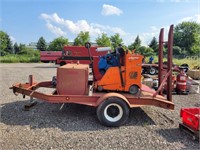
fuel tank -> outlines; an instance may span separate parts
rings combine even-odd
[[[81,64],[67,64],[63,66],[57,68],[57,83],[56,87],[58,94],[63,95],[84,95],[88,94],[88,83],[89,69],[89,65]]]

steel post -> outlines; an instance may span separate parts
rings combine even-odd
[[[163,27],[160,31],[159,40],[159,46],[158,57],[159,55],[158,60],[159,64],[158,65],[158,80],[159,86],[158,86],[159,88],[161,84],[163,79],[163,72],[162,74],[163,70],[163,50],[164,36],[164,29]],[[159,93],[161,95],[163,95],[162,90],[163,92],[162,88]]]
[[[167,63],[167,72],[170,72],[170,74],[167,80],[167,99],[170,101],[172,101],[172,66],[173,50],[173,25],[171,25],[170,28],[168,36],[168,48]]]

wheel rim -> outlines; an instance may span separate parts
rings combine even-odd
[[[150,70],[150,74],[155,74],[156,72],[155,68],[151,68]]]
[[[111,103],[113,104],[110,104],[107,106],[106,107],[104,110],[104,115],[107,120],[111,122],[116,122],[120,120],[122,118],[123,114],[123,110],[121,106],[115,103]]]
[[[103,91],[103,87],[102,86],[98,86],[97,89],[99,92]]]
[[[129,90],[130,93],[133,94],[137,94],[138,90],[138,87],[136,85],[132,85]]]

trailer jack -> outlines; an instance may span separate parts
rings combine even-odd
[[[30,97],[30,99],[28,103],[24,105],[24,110],[26,111],[30,111],[28,110],[37,104],[37,101],[32,98],[34,97]]]

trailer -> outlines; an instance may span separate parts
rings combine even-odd
[[[173,25],[171,25],[168,38],[168,61],[167,74],[162,74],[162,71],[158,73],[159,79],[159,87],[157,91],[151,89],[144,85],[141,85],[139,91],[134,95],[126,91],[121,90],[121,91],[116,90],[111,92],[107,91],[99,91],[95,89],[95,85],[96,81],[89,82],[88,78],[89,74],[89,65],[83,64],[68,64],[57,68],[57,74],[56,78],[50,81],[40,82],[39,83],[35,82],[32,75],[29,76],[29,83],[18,83],[14,84],[11,88],[16,95],[19,93],[25,96],[30,96],[30,103],[25,106],[25,108],[29,108],[36,104],[33,98],[39,99],[51,103],[61,103],[59,104],[71,103],[80,104],[95,107],[97,108],[97,117],[101,124],[111,127],[117,127],[125,124],[129,116],[130,110],[131,108],[145,106],[154,106],[172,110],[174,109],[174,104],[172,101],[172,86],[167,86],[168,94],[167,92],[167,97],[163,96],[162,91],[165,82],[167,81],[167,85],[171,85],[172,79],[172,56],[173,34]],[[164,29],[161,29],[159,39],[159,55],[162,56],[163,52],[163,47]],[[53,92],[49,94],[42,93],[37,90],[40,88],[52,88]],[[159,56],[159,63],[162,64],[163,58]],[[131,73],[129,78],[138,77]],[[136,59],[135,57],[131,57],[131,59],[127,59],[127,61],[132,61],[132,59]],[[159,65],[159,70],[163,70],[162,65]],[[141,67],[141,63],[137,65]],[[88,43],[86,46],[89,49]],[[122,69],[122,73],[124,72]]]
[[[52,62],[56,62],[56,60],[62,56],[62,51],[40,51],[40,61],[46,63]]]
[[[60,64],[58,65],[62,66],[68,63],[75,63],[78,61],[82,64],[90,64],[90,58],[93,57],[97,57],[105,55],[111,49],[107,49],[103,51],[98,52],[95,50],[99,47],[95,46],[91,47],[90,49],[90,53],[91,57],[90,57],[87,49],[83,46],[64,46],[62,50],[60,51],[40,51],[40,61],[43,62],[47,63],[48,62],[55,62],[55,64]]]

